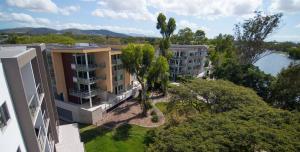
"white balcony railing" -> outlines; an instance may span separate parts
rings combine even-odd
[[[101,75],[103,76],[94,77],[88,78],[90,79],[86,78],[83,78],[77,77],[77,81],[80,83],[86,84],[95,83],[99,80],[106,80],[106,75]]]
[[[72,89],[69,90],[70,95],[82,98],[88,98],[98,95],[102,92],[104,91],[100,89],[92,89],[91,91],[87,91]]]
[[[40,126],[37,139],[39,144],[40,150],[41,151],[43,151],[45,146],[46,136],[44,129],[41,127]]]

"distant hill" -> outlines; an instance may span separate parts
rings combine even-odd
[[[62,34],[66,32],[70,32],[76,35],[99,35],[103,36],[120,37],[127,37],[131,36],[129,35],[124,34],[101,29],[102,30],[89,30],[71,29],[57,30],[49,28],[37,28],[27,27],[24,27],[20,28],[2,29],[0,29],[0,33],[10,34],[13,33],[18,33],[34,35],[53,34]]]

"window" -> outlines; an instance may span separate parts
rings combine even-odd
[[[21,151],[20,147],[18,147],[16,152],[21,152]]]
[[[1,105],[0,110],[0,128],[2,128],[6,126],[8,121],[10,118],[10,117],[7,107],[6,103],[5,102]]]

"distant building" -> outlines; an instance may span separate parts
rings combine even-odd
[[[4,45],[0,46],[0,129],[0,139],[1,151],[6,152],[60,152],[62,151],[56,148],[57,143],[63,148],[76,147],[78,152],[84,152],[84,147],[82,142],[75,143],[72,141],[63,141],[64,137],[59,133],[60,127],[53,96],[52,95],[52,91],[49,86],[48,70],[44,58],[46,56],[45,45],[43,44],[38,44],[34,45]],[[72,129],[75,131],[74,135],[68,133],[68,136],[73,137],[74,141],[80,140],[78,128],[73,129],[74,127],[64,126]]]
[[[173,57],[171,58],[169,62],[170,68],[170,76],[171,80],[176,81],[176,79],[180,76],[191,76],[195,77],[204,72],[204,65],[207,55],[208,51],[208,47],[205,45],[171,45],[170,49],[173,53]]]
[[[120,47],[114,46],[115,47],[102,46],[102,47],[83,44],[73,46],[53,45],[47,46],[48,52],[48,60],[50,68],[54,93],[56,97],[56,105],[57,105],[60,118],[66,121],[95,124],[101,121],[105,116],[106,112],[113,108],[126,99],[134,95],[137,91],[138,84],[134,81],[134,77],[127,72],[123,67],[120,57],[121,54]]]

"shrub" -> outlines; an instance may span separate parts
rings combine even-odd
[[[151,121],[155,123],[159,121],[159,117],[157,115],[153,115],[151,119]]]
[[[154,111],[150,111],[152,112],[150,113],[152,116],[157,115],[156,111],[152,110]]]
[[[149,101],[145,101],[145,106],[146,110],[148,110],[152,108],[152,106],[150,102]]]

